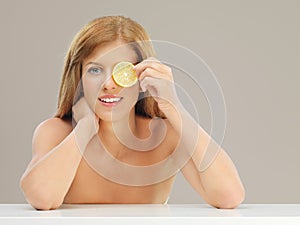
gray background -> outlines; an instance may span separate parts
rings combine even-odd
[[[299,67],[300,55],[300,1],[232,1],[113,1],[57,1],[7,1],[1,0],[0,5],[1,40],[0,45],[1,54],[0,97],[1,110],[0,123],[1,141],[0,176],[1,184],[0,203],[14,203],[25,202],[19,187],[19,179],[31,159],[31,140],[34,129],[39,123],[52,115],[55,111],[61,72],[65,53],[72,38],[83,25],[94,18],[106,15],[123,15],[128,16],[142,24],[153,39],[171,41],[191,49],[203,59],[214,72],[223,90],[227,109],[227,128],[222,145],[234,161],[246,188],[246,203],[300,203],[299,158],[299,136],[300,114],[299,97],[300,71]],[[180,174],[173,188],[170,203],[199,203],[204,202],[186,182]]]

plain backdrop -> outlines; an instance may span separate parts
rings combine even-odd
[[[222,146],[232,158],[238,170],[246,189],[245,203],[300,203],[300,166],[299,162],[300,156],[299,140],[300,112],[299,97],[300,71],[299,67],[300,57],[300,2],[296,0],[275,1],[257,0],[241,1],[237,0],[219,1],[160,1],[155,0],[147,1],[104,1],[100,0],[68,1],[53,0],[49,1],[37,0],[18,1],[14,0],[0,0],[0,55],[1,59],[0,92],[0,104],[1,110],[0,123],[1,147],[0,170],[0,203],[23,203],[25,200],[19,187],[19,180],[31,158],[31,140],[34,129],[42,121],[52,116],[56,109],[58,91],[64,56],[73,37],[84,24],[97,17],[108,15],[122,15],[132,18],[144,26],[153,39],[169,41],[186,47],[201,57],[213,71],[222,89],[226,103],[227,117],[227,126]],[[202,203],[202,200],[179,173],[174,185],[169,203]],[[203,124],[208,124],[203,118]]]

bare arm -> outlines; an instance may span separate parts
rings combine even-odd
[[[237,171],[232,161],[225,151],[200,127],[184,109],[175,113],[175,111],[169,113],[169,121],[177,132],[178,133],[182,132],[181,137],[185,147],[194,149],[190,159],[181,170],[185,177],[193,187],[203,198],[206,202],[217,208],[235,208],[244,200],[245,192],[244,188]],[[210,160],[209,165],[206,161],[206,165],[202,171],[201,168],[201,164],[205,159],[207,151],[216,157],[209,157]],[[182,115],[178,116],[178,112]],[[194,135],[190,133],[194,131]]]
[[[90,126],[94,125],[86,120],[80,120],[74,130],[70,132],[70,128],[68,128],[60,118],[52,118],[40,124],[35,131],[32,144],[33,156],[31,161],[21,179],[20,184],[28,202],[35,208],[40,209],[53,209],[59,207],[62,203],[65,196],[75,176],[77,169],[82,157],[80,149],[84,149],[93,135],[90,131]]]
[[[175,163],[176,161],[181,166],[182,156],[186,156],[188,161],[182,169],[183,174],[194,188],[204,199],[208,203],[218,208],[234,208],[243,201],[245,193],[244,189],[236,169],[232,161],[222,148],[215,142],[211,138],[190,115],[184,108],[177,96],[171,68],[161,63],[156,58],[148,58],[134,67],[138,75],[142,91],[148,91],[155,99],[161,111],[163,111],[171,125],[176,132],[180,141],[178,149],[181,154],[177,157],[175,153],[172,154]]]
[[[77,169],[82,158],[83,152],[91,139],[97,132],[99,128],[99,119],[94,113],[88,105],[83,96],[72,108],[74,120],[78,122],[74,130],[71,125],[62,119],[56,118],[49,119],[42,123],[37,127],[33,136],[32,147],[32,159],[27,168],[20,181],[20,185],[25,195],[27,200],[34,208],[41,209],[54,209],[59,207],[63,202],[65,196],[76,174]]]

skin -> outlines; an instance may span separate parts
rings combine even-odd
[[[117,183],[105,178],[82,156],[94,147],[93,140],[99,139],[114,158],[130,165],[145,166],[155,164],[169,157],[174,151],[181,136],[187,148],[189,149],[191,141],[188,134],[181,130],[183,123],[195,128],[195,135],[202,138],[197,141],[195,150],[181,171],[193,188],[202,196],[205,201],[215,207],[222,208],[234,208],[243,201],[245,192],[235,167],[231,160],[222,148],[215,143],[208,147],[220,149],[212,164],[204,171],[200,172],[198,168],[205,151],[211,138],[202,128],[191,119],[188,113],[181,106],[172,86],[173,78],[171,69],[154,58],[148,59],[136,65],[135,69],[139,80],[134,86],[127,88],[122,88],[115,83],[111,76],[113,66],[120,61],[128,61],[135,64],[137,59],[135,52],[129,47],[120,47],[117,52],[112,50],[123,45],[122,41],[115,41],[99,47],[83,62],[83,75],[82,79],[84,95],[73,107],[73,116],[77,123],[74,130],[70,121],[64,121],[58,118],[49,119],[40,124],[35,131],[33,139],[33,157],[21,180],[21,186],[29,204],[38,209],[56,209],[63,203],[164,203],[169,195],[175,178],[175,174],[158,183],[139,186],[135,186]],[[115,129],[131,131],[134,136],[140,139],[144,139],[152,135],[149,127],[150,119],[136,115],[133,107],[136,103],[139,91],[148,91],[154,96],[162,96],[163,98],[154,97],[157,103],[168,119],[164,120],[167,132],[161,143],[150,151],[138,151],[129,148],[118,140]],[[114,94],[124,97],[116,107],[105,107],[96,99],[107,94]]]

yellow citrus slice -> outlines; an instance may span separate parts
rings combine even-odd
[[[114,80],[119,86],[124,87],[130,87],[134,85],[137,81],[137,76],[135,70],[132,68],[134,67],[132,63],[128,62],[119,62],[118,64],[114,66],[112,74],[112,76]]]

